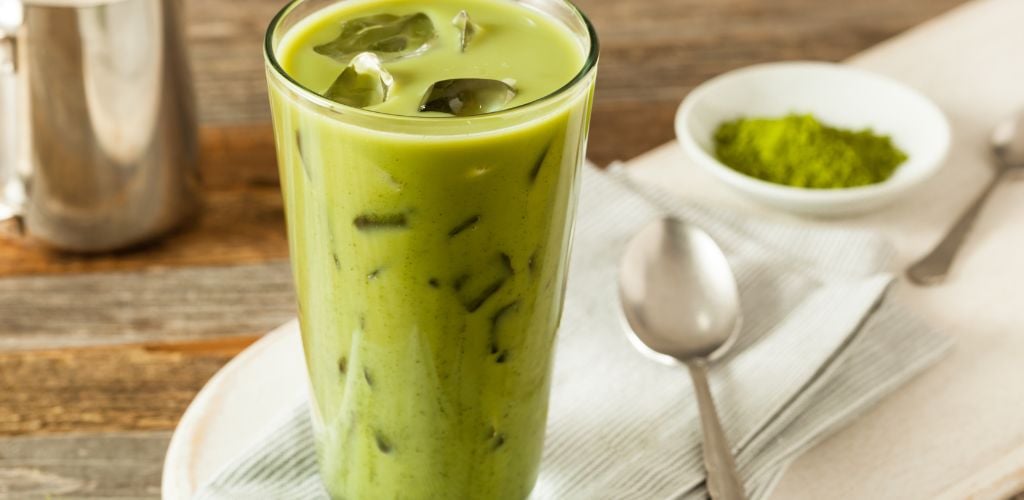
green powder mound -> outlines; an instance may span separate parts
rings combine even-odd
[[[825,189],[845,188],[875,184],[887,180],[908,156],[893,144],[890,137],[876,134],[869,129],[857,131],[837,128],[822,124],[814,116],[792,114],[781,118],[743,118],[722,123],[714,133],[715,155],[722,163],[743,174],[774,183],[797,187]]]

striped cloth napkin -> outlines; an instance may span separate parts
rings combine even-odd
[[[870,233],[765,223],[740,215],[690,204],[652,188],[634,183],[624,169],[614,166],[606,173],[587,166],[582,175],[579,213],[565,309],[557,347],[550,412],[542,469],[532,499],[706,499],[699,419],[686,369],[656,364],[636,353],[624,335],[616,291],[617,264],[627,240],[648,222],[668,212],[705,228],[724,249],[736,274],[741,291],[744,325],[730,355],[711,369],[711,383],[724,428],[752,498],[767,498],[790,461],[935,361],[951,344],[884,296],[894,277],[885,270],[892,250],[883,240]],[[199,490],[198,499],[327,498],[318,476],[307,407],[287,408],[263,436]]]

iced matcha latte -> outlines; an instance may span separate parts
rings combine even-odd
[[[560,319],[575,198],[576,176],[584,156],[597,53],[593,31],[578,10],[561,0],[389,0],[299,1],[292,3],[273,20],[267,40],[268,78],[302,332],[313,395],[313,417],[322,477],[331,496],[338,499],[526,499],[537,477],[543,439],[555,332]]]

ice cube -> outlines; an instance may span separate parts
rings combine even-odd
[[[353,57],[363,52],[371,52],[377,55],[383,60],[392,60],[413,55],[427,49],[430,43],[435,37],[435,29],[431,20],[424,12],[402,16],[387,14],[379,14],[352,19],[343,23],[341,32],[334,40],[314,47],[315,52],[332,58],[343,64],[348,64]]]
[[[363,52],[353,58],[351,62],[324,93],[325,97],[341,104],[361,108],[383,103],[387,98],[394,81],[392,75],[384,69],[378,56],[371,52]]]
[[[467,46],[475,34],[480,31],[480,27],[476,23],[472,22],[466,10],[462,10],[453,18],[452,23],[459,31],[459,37],[460,51],[465,52]]]
[[[461,78],[435,82],[428,90],[422,100],[419,108],[420,112],[435,111],[460,116],[472,116],[499,111],[515,97],[516,91],[513,80],[506,81],[477,78]]]

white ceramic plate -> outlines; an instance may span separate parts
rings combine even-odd
[[[198,489],[241,451],[252,445],[254,439],[265,431],[276,415],[305,399],[308,392],[308,383],[297,321],[294,320],[267,334],[229,362],[204,386],[185,412],[172,437],[165,460],[162,481],[162,499],[167,500],[191,499]]]
[[[758,202],[792,212],[808,215],[833,216],[865,212],[897,200],[937,172],[949,149],[950,131],[946,118],[935,104],[908,86],[881,76],[845,65],[817,62],[784,62],[755,65],[730,72],[711,79],[694,89],[681,104],[675,122],[677,136],[685,151],[694,162],[740,193]],[[743,117],[777,117],[791,113],[810,113],[829,125],[855,129],[872,128],[875,132],[888,135],[910,158],[886,181],[875,185],[844,189],[809,189],[788,187],[763,181],[734,171],[716,160],[713,153],[713,133],[721,122]]]

